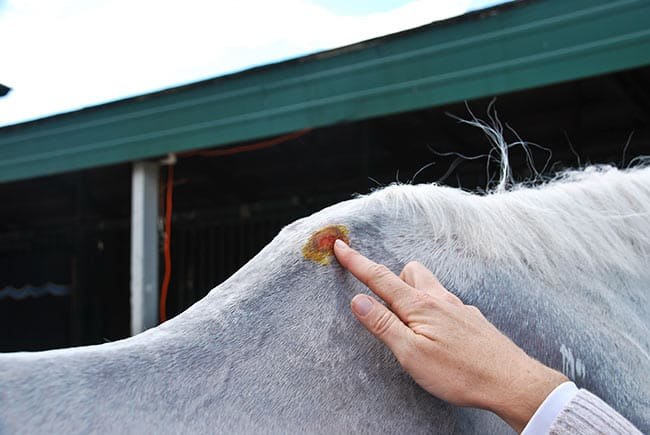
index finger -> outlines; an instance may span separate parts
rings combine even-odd
[[[334,247],[334,252],[340,264],[350,272],[390,306],[393,307],[395,301],[405,297],[413,289],[385,266],[374,262],[350,247],[341,240],[336,240]]]

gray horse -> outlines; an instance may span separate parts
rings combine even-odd
[[[391,354],[356,322],[349,309],[349,302],[354,293],[368,291],[328,255],[330,236],[314,243],[312,235],[328,225],[342,231],[358,251],[398,272],[408,261],[418,260],[433,270],[443,284],[467,303],[478,306],[488,318],[531,355],[568,375],[580,386],[598,394],[643,431],[650,431],[649,291],[650,283],[650,169],[588,168],[535,188],[521,188],[480,196],[436,185],[398,185],[333,206],[288,226],[248,264],[181,315],[136,337],[103,345],[41,352],[0,355],[0,433],[206,433],[210,432],[283,433],[504,433],[511,429],[489,412],[451,407],[421,390],[401,369]]]

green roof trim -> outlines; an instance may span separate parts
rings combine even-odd
[[[317,127],[450,103],[588,77],[650,64],[650,3],[646,0],[541,0],[517,2],[346,47],[156,93],[0,129],[0,182],[15,180],[159,156],[172,152],[226,145],[301,129]]]

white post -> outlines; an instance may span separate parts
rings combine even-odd
[[[131,334],[135,335],[158,324],[158,304],[159,300],[158,289],[159,284],[158,277],[158,214],[159,192],[159,166],[157,162],[134,162],[132,176],[131,244]]]

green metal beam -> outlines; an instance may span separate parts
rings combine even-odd
[[[310,127],[317,127],[428,107],[609,73],[650,64],[650,0],[542,0],[515,3],[343,48],[157,93],[0,129],[0,182],[20,179],[158,156],[173,152],[225,145]]]

